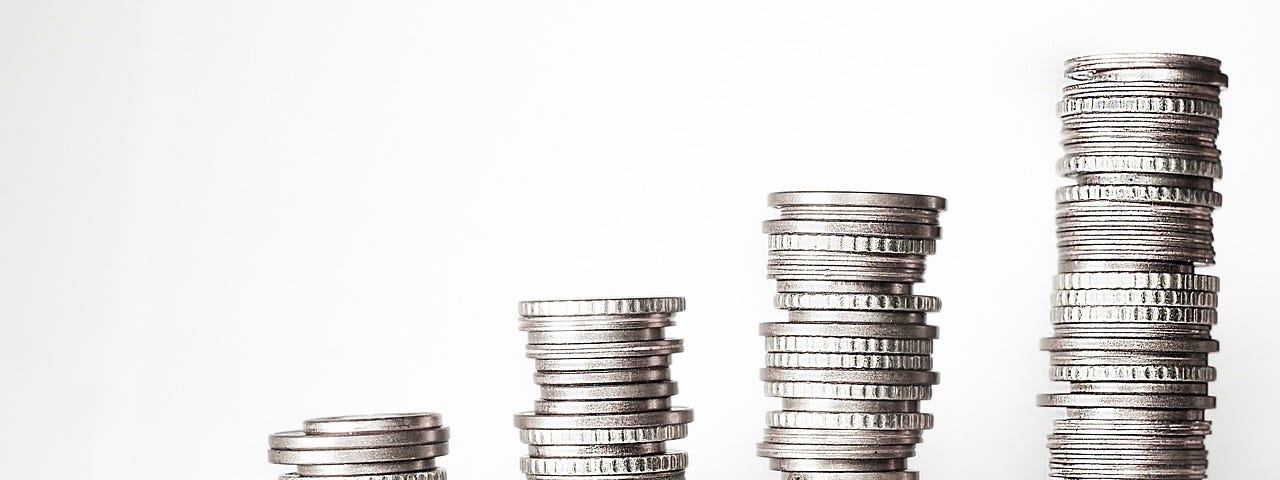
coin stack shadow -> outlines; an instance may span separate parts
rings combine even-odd
[[[665,442],[685,437],[693,415],[691,409],[671,407],[671,397],[677,393],[677,385],[670,377],[671,356],[683,350],[682,340],[665,338],[665,328],[674,325],[672,315],[684,309],[685,299],[676,297],[532,301],[520,302],[520,328],[528,333],[527,356],[535,360],[535,381],[541,389],[534,411],[517,414],[514,421],[530,454],[520,460],[522,472],[531,480],[601,479],[650,480],[684,480],[687,455],[683,452],[667,451]]]
[[[785,192],[769,194],[768,204],[781,210],[780,218],[763,223],[769,238],[768,276],[778,281],[774,307],[788,311],[789,322],[763,323],[759,331],[766,339],[766,366],[761,373],[767,395],[782,398],[782,410],[767,413],[764,439],[757,452],[788,480],[915,480],[918,473],[906,470],[907,458],[912,457],[925,429],[932,428],[933,416],[919,411],[919,402],[928,398],[939,377],[932,370],[932,341],[938,335],[935,327],[926,324],[925,314],[940,309],[938,298],[913,294],[913,283],[923,281],[926,256],[933,254],[940,234],[938,215],[945,207],[945,200],[934,196],[856,192]]]
[[[1207,386],[1216,374],[1206,358],[1219,347],[1209,334],[1216,317],[1218,278],[1195,273],[1195,267],[1214,263],[1211,212],[1222,202],[1212,183],[1222,175],[1216,143],[1220,113],[1219,95],[1228,82],[1217,59],[1173,54],[1109,54],[1074,58],[1066,61],[1066,87],[1057,111],[1062,119],[1065,154],[1057,170],[1077,183],[1057,190],[1057,230],[1060,267],[1054,283],[1051,316],[1055,335],[1041,342],[1051,357],[1051,380],[1070,382],[1070,393],[1040,395],[1040,406],[1066,408],[1067,418],[1056,420],[1049,440],[1051,477],[1077,480],[1128,479],[1178,480],[1206,478],[1207,456],[1203,440],[1210,430],[1203,411],[1215,405]]]
[[[269,463],[295,465],[297,472],[280,475],[280,480],[447,480],[445,469],[436,466],[435,458],[448,454],[449,429],[442,425],[440,415],[434,412],[326,417],[306,420],[302,430],[277,433],[269,436]]]

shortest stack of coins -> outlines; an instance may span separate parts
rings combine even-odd
[[[767,395],[782,398],[782,410],[767,413],[764,440],[758,447],[759,456],[770,458],[771,468],[782,472],[785,480],[915,480],[918,473],[905,470],[924,429],[932,428],[933,416],[919,411],[919,402],[929,398],[938,378],[930,357],[937,329],[926,324],[925,313],[939,310],[938,298],[913,294],[913,283],[923,281],[926,256],[933,254],[940,231],[938,216],[946,200],[933,196],[852,192],[782,192],[769,195],[769,205],[781,209],[781,219],[765,221],[764,230],[769,236],[768,276],[778,281],[774,307],[788,311],[789,322],[763,323],[759,330],[766,339],[766,367],[761,371]]]
[[[542,394],[533,411],[515,415],[515,423],[530,454],[521,460],[521,470],[531,480],[683,480],[688,456],[683,452],[667,451],[665,442],[685,437],[692,418],[691,409],[671,407],[671,397],[677,393],[677,386],[670,376],[671,355],[683,351],[682,340],[665,338],[664,328],[674,325],[672,315],[684,309],[684,298],[674,297],[532,301],[520,302],[520,328],[528,334],[527,356],[535,360],[535,380]]]
[[[446,480],[445,470],[436,466],[435,459],[448,453],[449,429],[442,426],[441,416],[434,412],[326,417],[306,420],[302,430],[281,432],[269,436],[269,462],[296,466],[296,472],[280,475],[280,480]]]
[[[1207,456],[1204,440],[1210,429],[1204,413],[1216,403],[1207,390],[1216,373],[1207,357],[1219,347],[1209,334],[1216,319],[1218,278],[1197,273],[1195,267],[1215,263],[1211,215],[1222,199],[1212,186],[1222,172],[1216,140],[1221,112],[1219,95],[1228,82],[1217,59],[1193,55],[1143,53],[1092,55],[1067,60],[1064,97],[1057,107],[1063,123],[1064,155],[1057,170],[1075,183],[1057,190],[1059,267],[1052,298],[1053,337],[1043,340],[1042,348],[1051,354],[1051,380],[1071,383],[1069,392],[1041,395],[1041,406],[1066,408],[1066,418],[1055,421],[1049,440],[1051,477],[1072,480],[1144,479],[1193,480],[1207,477]]]

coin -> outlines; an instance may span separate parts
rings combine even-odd
[[[401,413],[399,414],[359,415],[315,418],[304,421],[304,432],[309,434],[318,433],[345,433],[378,432],[435,428],[441,426],[441,419],[438,413]]]

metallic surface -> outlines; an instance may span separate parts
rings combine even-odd
[[[685,300],[676,296],[645,298],[530,301],[519,303],[520,329],[527,332],[526,355],[535,360],[534,380],[541,394],[532,411],[514,415],[521,441],[528,445],[528,455],[520,461],[522,473],[531,480],[683,480],[687,454],[667,450],[665,442],[685,438],[694,413],[689,409],[672,406],[671,398],[679,391],[670,374],[671,355],[683,351],[682,341],[666,338],[665,328],[674,325],[673,314],[684,310]]]
[[[399,413],[394,414],[360,415],[314,418],[304,421],[302,430],[282,432],[269,436],[268,462],[296,466],[297,472],[281,475],[281,480],[308,478],[327,480],[337,477],[352,480],[446,480],[445,470],[437,467],[434,459],[448,454],[449,429],[443,426],[441,416],[436,413]]]
[[[1207,385],[1217,376],[1207,357],[1220,347],[1209,335],[1217,319],[1219,279],[1194,271],[1215,261],[1212,213],[1223,201],[1213,182],[1222,177],[1221,152],[1215,147],[1222,110],[1217,97],[1228,83],[1217,59],[1177,54],[1107,54],[1073,58],[1066,62],[1066,84],[1057,110],[1062,119],[1064,156],[1056,163],[1058,173],[1076,182],[1056,190],[1059,273],[1054,279],[1050,318],[1055,335],[1040,342],[1050,356],[1050,379],[1071,383],[1069,392],[1039,395],[1039,405],[1066,409],[1067,419],[1055,421],[1049,441],[1050,478],[1071,479],[1189,480],[1206,478],[1207,455],[1204,438],[1210,431],[1203,411],[1216,405]]]
[[[941,309],[939,298],[914,294],[914,284],[923,280],[927,256],[934,254],[941,231],[938,218],[946,200],[934,196],[852,192],[782,192],[769,195],[768,204],[780,210],[778,219],[763,222],[768,239],[767,277],[777,281],[774,306],[788,313],[787,321],[762,323],[758,328],[766,343],[766,367],[759,372],[767,395],[782,399],[782,410],[767,412],[765,436],[756,451],[788,480],[917,480],[917,473],[906,471],[906,459],[912,457],[925,429],[932,428],[933,416],[919,411],[919,401],[929,399],[938,377],[932,370],[933,339],[938,337],[937,328],[926,324],[926,314]]]

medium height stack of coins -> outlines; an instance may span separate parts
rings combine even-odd
[[[436,466],[435,459],[448,453],[449,430],[442,426],[440,415],[435,413],[407,413],[329,417],[306,420],[302,430],[282,432],[269,436],[269,462],[276,464],[294,465],[298,471],[281,475],[282,480],[446,480],[445,470]]]
[[[1210,431],[1203,411],[1215,405],[1207,386],[1216,374],[1206,358],[1219,347],[1209,334],[1216,321],[1218,278],[1195,274],[1195,267],[1214,263],[1211,212],[1222,200],[1212,187],[1221,174],[1216,138],[1221,110],[1218,96],[1228,81],[1214,58],[1172,54],[1113,54],[1074,58],[1066,62],[1067,84],[1058,110],[1063,122],[1065,156],[1059,163],[1059,171],[1077,183],[1057,190],[1060,273],[1055,280],[1052,314],[1055,335],[1041,344],[1051,355],[1051,379],[1071,383],[1070,393],[1041,395],[1040,405],[1067,408],[1067,418],[1056,421],[1049,439],[1051,477],[1078,480],[1140,479],[1177,480],[1206,478],[1207,457],[1203,439]]]
[[[906,460],[913,455],[925,429],[932,428],[933,416],[919,411],[919,402],[929,398],[939,376],[931,370],[932,341],[937,335],[936,328],[926,324],[925,313],[939,310],[938,298],[913,294],[913,283],[923,281],[926,256],[933,254],[940,231],[938,216],[946,201],[934,196],[847,192],[782,192],[769,195],[769,205],[781,209],[781,218],[763,223],[769,238],[768,276],[777,281],[776,307],[788,311],[789,321],[760,325],[761,334],[766,337],[767,365],[761,373],[768,395],[782,398],[782,410],[767,413],[764,440],[757,449],[786,480],[915,480],[918,474],[906,470]]]
[[[521,329],[528,332],[527,356],[535,360],[535,380],[542,394],[533,411],[514,416],[523,442],[528,444],[529,456],[521,459],[522,472],[531,480],[683,480],[687,459],[685,452],[667,452],[666,441],[684,438],[693,413],[689,408],[672,408],[671,397],[677,393],[677,383],[671,380],[669,367],[673,354],[683,351],[682,340],[665,338],[665,328],[674,325],[672,315],[684,309],[684,299],[677,297],[533,301],[520,303]]]

